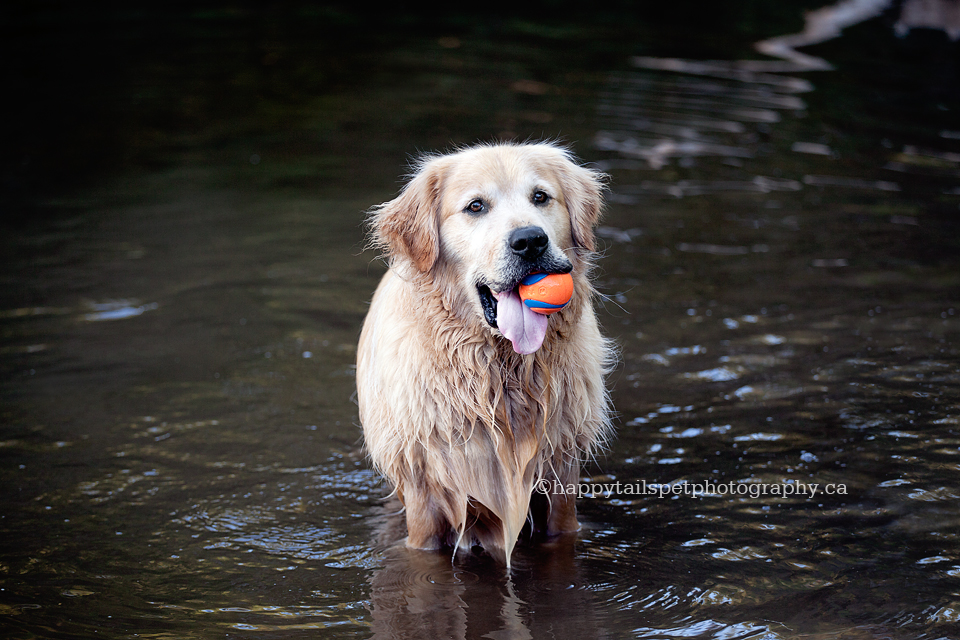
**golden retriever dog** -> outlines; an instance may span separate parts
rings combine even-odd
[[[511,553],[528,518],[534,532],[550,536],[579,530],[574,495],[562,489],[578,484],[580,464],[609,436],[609,400],[604,379],[614,359],[611,343],[601,335],[592,302],[595,293],[589,278],[595,243],[593,230],[602,208],[603,176],[574,162],[569,152],[553,144],[502,144],[481,145],[423,159],[398,197],[373,209],[369,218],[373,245],[385,253],[389,267],[374,295],[361,332],[356,369],[359,411],[367,450],[376,468],[391,482],[406,511],[407,546],[420,549],[465,549],[478,544],[510,566]],[[575,293],[566,307],[548,316],[532,312],[521,302],[517,287],[522,278],[536,272],[572,274]]]

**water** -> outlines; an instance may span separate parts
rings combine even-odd
[[[112,637],[929,638],[960,637],[960,402],[957,335],[960,328],[960,135],[956,45],[942,31],[916,30],[898,40],[896,7],[806,52],[829,62],[832,71],[769,70],[746,64],[754,41],[802,30],[801,7],[734,4],[697,17],[680,8],[555,20],[361,22],[347,11],[165,13],[161,11],[94,16],[79,33],[69,9],[14,17],[39,96],[24,105],[7,164],[0,310],[3,416],[0,432],[0,630],[12,638]],[[394,194],[409,153],[490,137],[562,137],[612,176],[599,277],[604,328],[622,347],[622,364],[612,377],[619,437],[584,473],[583,530],[575,542],[543,546],[520,544],[511,576],[483,555],[457,561],[395,546],[396,519],[360,449],[352,375],[358,327],[383,266],[363,246],[362,211]]]

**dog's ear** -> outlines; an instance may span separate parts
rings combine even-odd
[[[439,160],[425,161],[397,198],[376,207],[371,211],[370,224],[373,244],[385,252],[391,261],[401,257],[407,259],[421,272],[427,272],[433,267],[439,255],[439,225],[443,168]]]
[[[570,216],[572,238],[575,246],[591,251],[595,249],[594,227],[598,223],[603,205],[603,193],[605,189],[606,175],[578,165],[569,154],[564,153],[563,158],[556,166],[565,203]]]

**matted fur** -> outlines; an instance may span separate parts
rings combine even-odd
[[[567,151],[551,143],[483,145],[423,159],[399,197],[371,210],[371,242],[385,253],[390,267],[376,290],[360,337],[357,365],[358,402],[367,450],[377,469],[391,482],[405,507],[408,547],[428,549],[480,545],[509,564],[512,551],[528,516],[535,530],[551,535],[579,530],[573,496],[550,493],[541,507],[530,502],[535,483],[543,478],[565,485],[578,482],[581,461],[606,439],[610,429],[609,398],[603,380],[613,361],[611,343],[601,335],[592,304],[595,292],[589,280],[594,246],[593,229],[601,213],[602,175],[576,164]],[[477,285],[496,291],[515,286],[525,268],[507,248],[507,237],[513,229],[533,225],[544,228],[550,240],[545,259],[571,264],[575,295],[563,310],[550,316],[542,347],[524,356],[485,319]],[[488,209],[477,216],[467,210],[470,201],[481,198]],[[530,201],[537,189],[550,195],[546,205]]]

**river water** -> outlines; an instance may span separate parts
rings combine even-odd
[[[949,11],[931,26],[899,4],[804,52],[826,63],[817,68],[761,61],[753,42],[803,30],[802,5],[735,2],[695,15],[683,6],[551,19],[419,20],[396,13],[369,19],[344,8],[151,10],[87,14],[69,6],[11,15],[19,107],[5,168],[0,301],[0,630],[9,638],[863,638],[956,638],[960,631],[960,81]],[[580,537],[564,546],[520,543],[511,575],[482,555],[457,560],[395,546],[396,522],[362,450],[354,397],[354,357],[360,323],[383,266],[364,246],[363,211],[393,196],[411,155],[495,137],[563,139],[580,157],[611,175],[598,276],[602,325],[621,348],[621,363],[611,378],[618,432],[609,449],[584,470]]]

